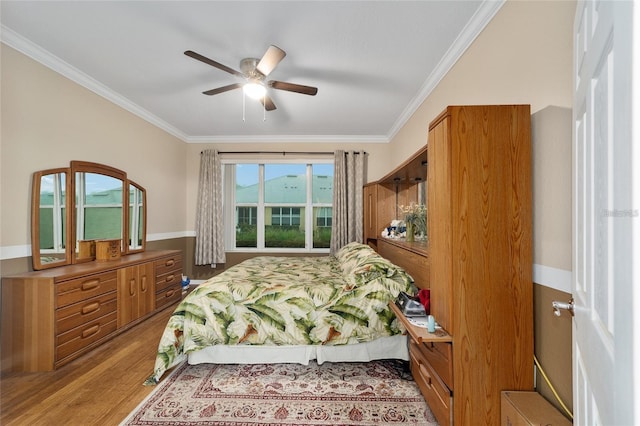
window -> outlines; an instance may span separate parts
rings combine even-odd
[[[317,211],[316,222],[316,226],[319,227],[329,227],[329,229],[332,225],[332,218],[331,214],[332,212],[330,208],[318,208]]]
[[[305,162],[264,162],[258,163],[224,162],[225,223],[234,225],[225,229],[226,250],[267,250],[272,249],[297,251],[324,250],[329,248],[331,235],[333,186],[333,158],[323,161]]]
[[[237,207],[237,220],[238,224],[245,225],[257,225],[257,208],[253,207]]]
[[[282,207],[271,207],[271,219],[272,217],[271,226],[289,226],[300,225],[300,208]]]

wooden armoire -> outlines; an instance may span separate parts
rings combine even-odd
[[[452,337],[451,347],[435,348],[441,362],[423,366],[437,379],[446,375],[444,383],[450,391],[452,424],[459,425],[499,425],[501,390],[533,390],[534,383],[533,350],[532,226],[531,134],[529,105],[500,105],[496,106],[450,106],[430,123],[428,139],[428,224],[430,271],[431,311],[437,321]]]

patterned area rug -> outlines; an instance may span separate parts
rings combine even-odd
[[[312,361],[308,366],[295,364],[220,365],[206,364],[194,365],[182,364],[151,393],[120,425],[224,425],[233,426],[272,425],[388,425],[393,424],[438,425],[434,417],[403,362],[386,360],[364,363],[324,363],[320,365]]]

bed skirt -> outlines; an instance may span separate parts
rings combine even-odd
[[[312,360],[316,360],[319,365],[325,362],[366,362],[381,359],[394,359],[409,360],[407,335],[395,335],[377,339],[373,341],[347,345],[315,345],[275,346],[221,345],[208,347],[188,354],[188,364],[214,363],[219,364],[255,364],[296,363],[306,365]]]

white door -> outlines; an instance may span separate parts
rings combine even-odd
[[[632,84],[632,75],[640,72],[638,65],[638,41],[633,29],[634,13],[637,20],[639,5],[626,1],[578,1],[574,26],[574,212],[573,295],[575,302],[575,316],[573,322],[573,363],[574,425],[640,425],[640,372],[640,337],[640,286],[638,282],[640,210],[638,175],[640,170],[637,151],[640,145],[632,142],[634,120],[636,133],[640,129],[637,89]]]

